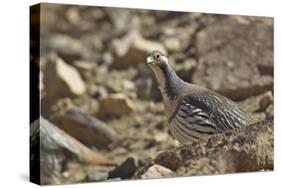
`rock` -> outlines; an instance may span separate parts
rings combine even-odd
[[[129,68],[131,69],[121,70],[114,70],[103,72],[99,71],[97,77],[95,78],[96,84],[102,86],[106,89],[108,93],[122,93],[128,96],[133,93],[135,92],[136,88],[135,89],[135,84],[133,81],[137,74],[137,70],[133,68]]]
[[[108,167],[99,166],[95,166],[92,168],[88,168],[87,171],[87,180],[90,181],[106,181],[108,176],[108,171],[109,171]]]
[[[83,112],[88,112],[86,113],[93,115],[91,116],[96,116],[99,111],[99,106],[98,101],[90,96],[86,95],[82,95],[84,96],[78,97],[72,100],[74,106],[80,107],[78,108]],[[63,111],[66,111],[66,109],[63,109]],[[67,108],[70,109],[72,108]]]
[[[106,83],[104,83],[104,85],[109,92],[112,93],[121,93],[121,92],[127,95],[131,92],[135,90],[135,87],[134,82],[131,81],[126,79],[123,79],[119,77],[116,77],[114,80],[114,77],[112,77],[108,79]]]
[[[126,32],[129,28],[130,30],[130,26],[132,26],[137,23],[132,22],[135,20],[130,16],[132,16],[129,9],[116,9],[106,8],[105,11],[114,27],[113,30],[115,31],[113,32],[118,34]]]
[[[157,82],[151,78],[149,77],[142,76],[136,80],[137,94],[138,98],[140,99],[149,100],[154,99],[160,101],[162,99],[161,94],[158,88],[157,87]]]
[[[135,110],[136,107],[135,106],[129,98],[124,95],[120,93],[116,94],[112,94],[107,97],[100,99],[99,103],[100,107],[100,113],[104,115],[108,114],[117,115],[122,115],[127,114]]]
[[[77,60],[83,59],[88,60],[90,60],[94,57],[91,57],[93,53],[91,51],[88,46],[77,39],[75,39],[67,35],[59,34],[55,34],[48,38],[50,39],[45,41],[45,44],[48,46],[59,55],[59,57],[63,58],[65,61],[70,62]]]
[[[109,52],[104,52],[100,58],[98,62],[101,64],[108,65],[112,64],[113,62],[113,57],[111,53]]]
[[[89,95],[94,98],[97,99],[98,99],[102,98],[107,97],[108,94],[106,89],[104,87],[95,85],[93,84],[94,85],[90,85],[88,91]]]
[[[62,175],[63,177],[66,181],[63,182],[64,184],[69,183],[81,182],[86,180],[87,176],[86,172],[79,166],[79,167],[69,169],[66,171],[62,172]]]
[[[273,103],[273,99],[272,92],[270,91],[266,93],[262,96],[262,97],[259,102],[259,111],[263,111],[266,110],[266,109],[269,105]]]
[[[74,66],[81,76],[82,79],[86,81],[93,80],[97,77],[97,74],[98,66],[96,62],[84,61],[75,61],[71,64]],[[88,92],[88,83],[86,83],[87,89]]]
[[[36,167],[41,167],[35,173],[41,180],[41,184],[49,184],[58,183],[56,178],[61,177],[62,175],[62,170],[64,169],[64,165],[67,161],[72,160],[82,162],[89,165],[110,165],[114,164],[113,162],[104,156],[97,152],[90,149],[86,146],[81,143],[77,140],[58,128],[47,120],[42,117],[38,120],[37,120],[31,124],[30,141],[31,145],[31,166]],[[30,175],[34,178],[34,173]]]
[[[207,142],[200,142],[200,141],[188,144],[185,144],[178,148],[171,150],[162,152],[152,160],[141,166],[135,173],[134,178],[141,178],[148,170],[152,166],[156,164],[163,166],[174,171],[176,176],[206,175],[215,174],[219,174],[254,171],[269,170],[273,170],[273,162],[274,158],[273,151],[273,146],[274,142],[273,137],[273,119],[270,120],[262,121],[248,126],[242,129],[237,129],[221,134],[211,136]]]
[[[155,141],[159,143],[161,143],[165,142],[168,138],[168,134],[164,132],[165,133],[159,133],[161,132],[157,133],[154,137]],[[158,125],[156,126],[159,126],[159,122]],[[163,125],[163,122],[162,123]]]
[[[255,96],[264,93],[265,91],[272,90],[273,88],[273,78],[270,76],[261,76],[261,77],[254,79],[256,78],[252,78],[252,81],[249,83],[241,81],[238,86],[238,82],[236,86],[236,84],[231,85],[230,83],[227,87],[220,89],[216,90],[223,95],[228,97],[234,100],[242,100],[252,96]]]
[[[122,84],[122,88],[127,91],[131,91],[135,90],[135,86],[134,82],[133,82],[129,80],[123,80]]]
[[[260,106],[260,102],[263,97],[266,94],[262,94],[255,96],[247,98],[247,99],[240,102],[239,103],[241,107],[253,116],[256,120],[261,121],[266,119],[265,109],[263,110],[261,110]]]
[[[97,64],[95,62],[79,61],[75,61],[73,64],[73,66],[81,72],[86,71],[95,71],[93,70],[97,69]]]
[[[44,108],[47,108],[48,110],[48,111],[44,113],[48,115],[49,116],[44,116],[44,114],[42,111],[43,116],[48,118],[49,120],[53,121],[55,117],[65,112],[66,111],[71,109],[75,107],[74,101],[69,98],[65,98],[55,99],[54,101],[48,100],[50,98],[44,98],[41,102],[42,105],[41,110],[43,111]],[[50,107],[49,105],[50,103]]]
[[[139,99],[151,100],[158,101],[156,102],[162,101],[162,96],[160,91],[158,87],[158,84],[156,80],[154,75],[146,74],[144,75],[143,75],[136,80],[137,94],[137,95]]]
[[[126,68],[129,66],[134,66],[138,63],[144,63],[147,55],[150,51],[155,50],[159,50],[164,53],[166,53],[166,51],[162,44],[142,38],[142,37],[138,32],[132,31],[123,38],[114,40],[112,44],[113,48],[114,56],[114,63],[109,67],[114,68]]]
[[[74,108],[63,112],[63,114],[56,117],[55,121],[58,127],[59,127],[65,131],[69,134],[76,138],[86,145],[91,146],[95,146],[101,148],[106,148],[116,140],[116,135],[115,131],[104,122],[100,120],[95,117],[83,112],[80,109]]]
[[[167,168],[175,171],[177,169],[182,165],[182,160],[181,156],[179,156],[176,152],[172,151],[165,151],[156,156],[158,157],[156,157],[153,162],[159,165],[163,166]]]
[[[147,179],[164,178],[172,177],[174,176],[174,172],[171,170],[165,167],[164,167],[156,164],[148,168],[146,172],[145,173],[141,175],[141,179]]]
[[[48,62],[45,68],[44,73],[44,86],[46,91],[46,95],[49,97],[72,97],[82,95],[86,90],[86,86],[80,75],[76,69],[73,66],[69,65],[59,58],[53,58],[52,61]]]
[[[144,161],[138,158],[134,157],[129,157],[129,158],[124,161],[124,162],[114,169],[108,173],[108,179],[118,178],[125,179],[129,179],[133,176],[135,172],[138,168],[139,167],[144,163]]]
[[[66,12],[66,18],[68,21],[69,22],[74,25],[78,25],[78,24],[80,21],[81,20],[78,7],[73,7],[69,8]]]
[[[192,76],[192,82],[209,88],[221,93],[234,100],[241,100],[251,96],[263,93],[273,87],[273,80],[271,75],[266,75],[262,72],[269,72],[267,71],[261,71],[261,66],[266,66],[273,71],[273,23],[271,18],[244,18],[248,21],[242,22],[232,17],[226,17],[217,23],[209,26],[198,33],[195,40],[196,48],[196,57],[198,57],[198,65]]]
[[[174,66],[173,66],[178,76],[185,81],[190,82],[191,78],[192,75],[197,65],[197,62],[193,59],[187,59],[182,63],[175,63]]]
[[[269,119],[273,119],[274,115],[274,108],[273,104],[271,104],[267,107],[266,112],[266,118]]]
[[[264,93],[253,97],[248,98],[239,104],[247,111],[251,113],[256,120],[259,120],[272,119],[274,114],[273,107],[273,98],[272,91],[268,91]]]
[[[179,51],[181,47],[180,40],[179,42],[178,38],[174,37],[169,37],[171,38],[167,38],[164,40],[164,44],[165,48],[169,51]]]

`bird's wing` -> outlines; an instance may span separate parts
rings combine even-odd
[[[177,108],[177,109],[172,116],[170,120],[173,126],[174,132],[179,136],[177,137],[182,137],[181,140],[186,140],[186,139],[194,141],[200,139],[200,140],[204,140],[210,135],[220,132],[214,121],[212,120],[211,116],[202,109],[194,105],[189,103],[186,99],[182,99],[184,100],[181,100]]]
[[[247,124],[250,120],[246,112],[241,109],[237,104],[226,98],[222,96],[218,95],[214,93],[205,93],[201,94],[183,97],[180,103],[177,114],[181,114],[186,121],[192,121],[197,118],[200,124],[204,125],[204,123],[210,127],[214,127],[219,132],[227,130],[241,127]]]

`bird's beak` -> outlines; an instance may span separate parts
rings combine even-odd
[[[149,57],[148,56],[146,60],[147,64],[152,64],[156,61],[150,56]]]

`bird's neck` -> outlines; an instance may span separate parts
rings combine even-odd
[[[158,82],[159,88],[164,98],[173,98],[179,94],[180,90],[185,83],[183,80],[178,77],[176,73],[169,64],[164,64],[160,67],[157,67],[154,69],[153,70],[155,74],[157,82]]]

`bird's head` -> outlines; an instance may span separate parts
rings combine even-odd
[[[155,50],[151,52],[147,55],[146,63],[151,69],[153,71],[160,88],[161,89],[163,90],[164,89],[167,82],[167,80],[171,80],[171,79],[174,75],[175,74],[171,67],[169,66],[168,62],[168,58],[161,52],[157,50]]]
[[[157,50],[153,50],[155,51],[151,51],[147,56],[146,62],[149,67],[151,68],[159,82],[161,77],[161,80],[164,79],[163,77],[167,78],[169,75],[167,71],[168,71],[170,67],[168,63],[168,58],[161,52]]]
[[[174,92],[175,93],[178,86],[184,82],[177,76],[175,72],[169,64],[168,59],[164,54],[157,50],[154,50],[147,55],[146,63],[152,70],[153,71],[157,81],[162,94],[172,96],[174,96]]]
[[[147,55],[147,57],[146,61],[147,65],[148,65],[152,68],[156,66],[160,67],[160,68],[168,64],[168,60],[166,56],[161,52],[157,50],[155,50],[151,52]]]

